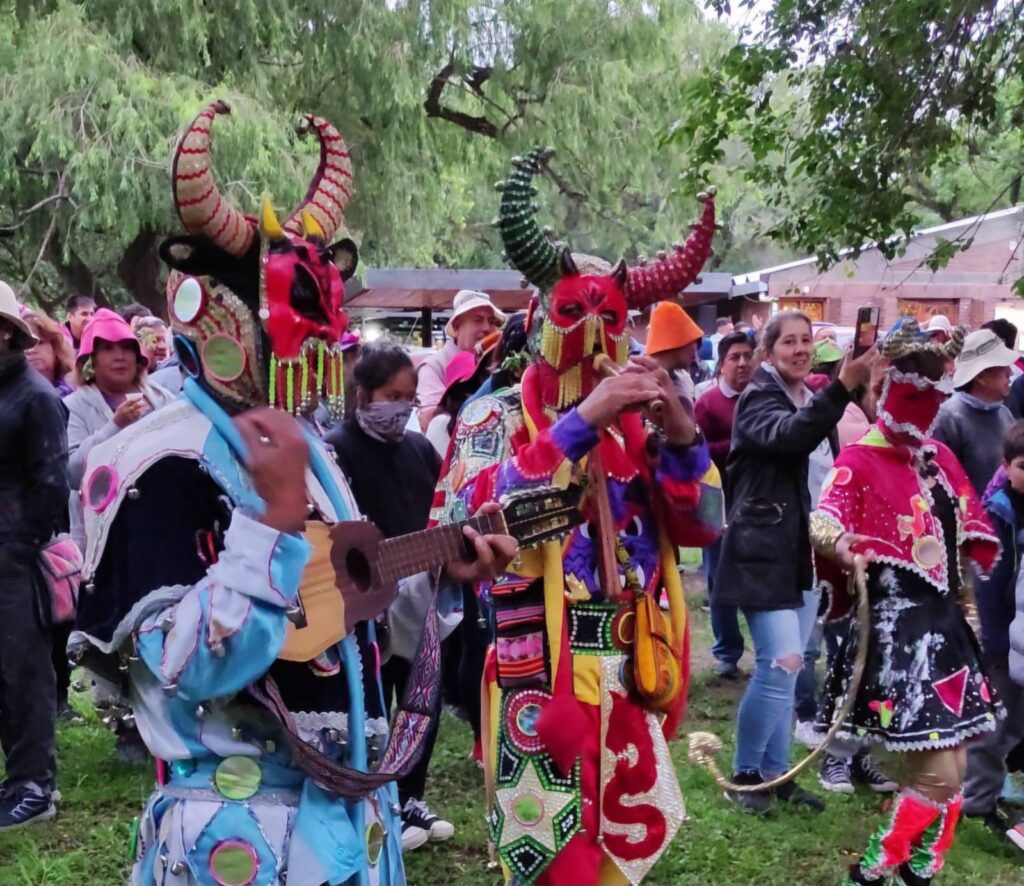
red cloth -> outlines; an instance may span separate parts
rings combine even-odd
[[[926,487],[912,461],[912,451],[904,446],[889,444],[876,427],[860,443],[852,444],[841,452],[823,486],[818,510],[836,518],[845,531],[871,537],[867,546],[874,551],[876,561],[893,563],[910,569],[941,591],[949,589],[949,570],[940,522],[933,516]],[[970,556],[984,572],[988,572],[998,557],[1000,544],[968,477],[951,451],[941,443],[930,439],[924,446],[936,449],[935,461],[940,470],[936,480],[943,484],[956,509],[959,536]]]

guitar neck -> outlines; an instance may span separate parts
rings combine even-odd
[[[504,515],[500,512],[478,516],[456,523],[436,527],[384,540],[379,546],[377,564],[385,584],[390,585],[399,580],[424,571],[433,571],[454,560],[466,559],[466,538],[462,530],[468,525],[482,534],[505,534],[507,530]]]

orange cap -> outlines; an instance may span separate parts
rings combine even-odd
[[[661,301],[655,307],[651,316],[645,350],[645,354],[649,355],[686,346],[703,338],[703,331],[678,304],[668,301]]]

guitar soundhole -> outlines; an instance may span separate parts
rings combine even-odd
[[[372,583],[372,577],[370,563],[365,553],[357,548],[350,548],[346,553],[345,558],[346,568],[352,582],[359,591],[366,592],[370,590]]]

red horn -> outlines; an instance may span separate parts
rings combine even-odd
[[[692,226],[692,231],[685,243],[675,245],[672,252],[657,260],[628,270],[626,292],[631,308],[640,309],[654,302],[675,297],[695,280],[711,252],[711,242],[717,226],[715,222],[714,188],[709,188],[707,193],[699,195],[698,199],[704,204],[700,220]]]
[[[345,209],[352,193],[352,169],[348,148],[341,134],[327,120],[307,114],[300,123],[300,134],[314,129],[320,141],[320,163],[304,199],[283,227],[287,233],[302,237],[304,232],[301,216],[302,211],[308,211],[323,229],[328,243],[344,222]]]
[[[246,254],[255,236],[255,227],[221,195],[215,183],[211,165],[209,148],[213,121],[216,115],[230,113],[230,108],[224,101],[218,100],[211,104],[196,117],[180,140],[174,155],[172,170],[173,191],[176,208],[184,228],[190,233],[203,235],[230,254],[237,257]]]

